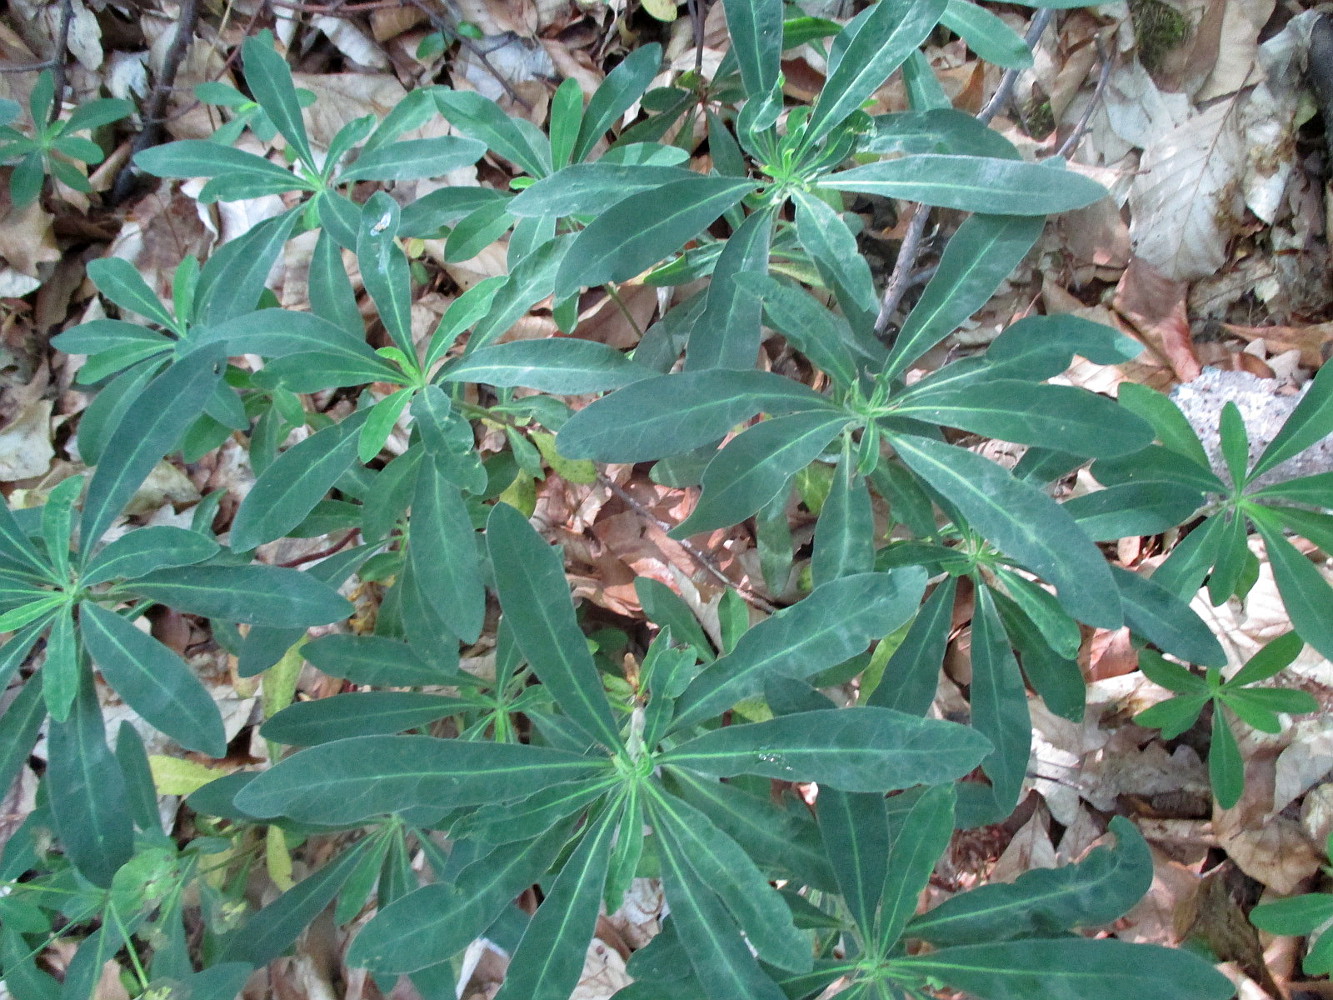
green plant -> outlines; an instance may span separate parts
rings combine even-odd
[[[1279,713],[1298,714],[1316,711],[1319,705],[1312,695],[1302,691],[1259,686],[1290,664],[1305,645],[1294,632],[1271,641],[1230,678],[1224,680],[1217,667],[1210,667],[1202,678],[1148,650],[1141,655],[1140,666],[1146,677],[1178,694],[1136,715],[1137,724],[1160,729],[1164,738],[1173,739],[1191,727],[1207,706],[1212,708],[1211,739],[1208,763],[1213,792],[1222,808],[1230,808],[1238,802],[1244,787],[1244,766],[1228,714],[1265,733],[1281,732]]]
[[[1151,982],[1163,995],[1224,998],[1230,985],[1189,954],[1067,935],[1122,914],[1146,884],[1143,846],[1116,820],[1117,847],[1076,866],[968,894],[908,921],[950,830],[1004,819],[1020,798],[1029,758],[1028,685],[1069,718],[1083,711],[1079,625],[1120,628],[1188,663],[1222,667],[1223,649],[1185,602],[1211,565],[1166,563],[1153,579],[1111,568],[1095,543],[1208,515],[1293,518],[1317,542],[1324,481],[1240,491],[1156,457],[1183,440],[1169,403],[1127,390],[1124,404],[1050,381],[1077,355],[1107,364],[1135,356],[1137,342],[1072,316],[1013,322],[986,350],[909,381],[911,368],[983,304],[1037,240],[1046,214],[1091,204],[1104,190],[1059,163],[1026,163],[1004,138],[948,105],[918,47],[940,23],[1005,65],[1022,64],[1011,33],[973,5],[935,0],[879,0],[846,25],[785,15],[778,0],[726,0],[732,49],[713,78],[649,91],[662,54],[653,44],[631,52],[586,103],[571,81],[556,89],[546,132],[475,93],[419,89],[382,120],[354,120],[317,156],[289,68],[264,37],[243,44],[246,98],[210,90],[246,127],[284,162],[205,141],[175,142],[137,155],[138,166],[163,177],[208,177],[202,201],[286,194],[293,207],[174,275],[169,307],[127,262],[94,261],[88,274],[121,317],[83,323],[52,342],[86,358],[79,383],[98,392],[79,422],[78,453],[95,466],[77,519],[78,478],[52,491],[43,507],[0,515],[0,627],[18,631],[0,651],[0,676],[26,680],[1,722],[0,787],[17,774],[49,712],[53,744],[40,809],[4,851],[4,972],[50,986],[30,957],[56,934],[79,938],[71,994],[122,954],[141,993],[180,981],[196,996],[226,996],[234,978],[282,954],[330,903],[339,923],[375,906],[350,955],[386,980],[408,973],[425,994],[453,991],[457,952],[482,933],[514,953],[503,996],[562,999],[573,989],[601,902],[613,907],[635,875],[661,876],[672,911],[668,932],[634,961],[674,969],[626,995],[814,996],[842,975],[864,996],[917,996],[940,983],[984,997],[1118,995]],[[659,483],[703,490],[677,539],[755,518],[758,552],[775,596],[799,573],[784,510],[794,490],[818,513],[806,595],[754,625],[735,590],[721,599],[715,640],[669,587],[636,581],[651,638],[625,669],[593,656],[573,612],[561,557],[526,522],[545,476],[596,481],[595,463],[648,463]],[[270,769],[227,773],[188,796],[202,836],[168,849],[152,809],[149,770],[131,737],[107,747],[93,684],[93,666],[148,723],[207,756],[222,756],[225,732],[198,679],[134,622],[155,603],[207,618],[244,678],[263,674]],[[884,195],[969,213],[893,342],[875,334],[878,293],[843,209],[844,191]],[[198,457],[239,434],[257,478],[229,521],[217,494],[197,506],[191,528],[134,527],[100,544],[162,456]],[[707,280],[645,332],[630,355],[579,337],[579,297],[638,278],[664,286]],[[413,275],[403,240],[442,240],[445,260],[463,260],[506,237],[509,272],[459,293],[427,338],[412,331]],[[962,580],[973,589],[971,726],[927,719]],[[337,857],[241,922],[243,887],[261,852],[276,883],[302,840],[337,835]],[[435,176],[488,155],[511,169],[510,189],[444,188],[409,203],[356,185]],[[786,106],[779,77],[783,47],[828,38],[829,77],[813,106]],[[265,278],[291,236],[316,229],[306,313],[277,308]],[[1323,375],[1246,482],[1330,430]],[[307,641],[306,630],[351,614],[337,589],[352,578],[382,591],[372,624]],[[822,392],[754,364],[775,334],[824,376]],[[327,536],[334,553],[302,571],[265,565],[272,542]],[[1013,473],[955,443],[960,430],[1030,446]],[[1107,490],[1060,504],[1043,486],[1090,459]],[[292,703],[302,661],[365,690]],[[548,298],[564,337],[501,342],[528,309]],[[900,69],[914,109],[872,118],[861,106]],[[479,678],[460,670],[460,647],[494,634],[495,674]],[[771,800],[772,780],[818,782],[817,812]],[[181,898],[199,896],[210,915],[193,947],[178,933]],[[860,678],[861,704],[835,710],[810,687]],[[379,321],[369,337],[342,250],[351,251]],[[401,138],[439,112],[459,134],[442,139]],[[509,902],[534,882],[546,892],[531,920]],[[689,170],[689,147],[706,135],[714,173]],[[1297,630],[1317,649],[1329,633],[1294,606]],[[116,894],[148,871],[167,893]],[[340,419],[311,406],[331,393],[346,402]],[[406,449],[386,450],[394,428],[407,426]],[[488,627],[488,593],[499,598],[499,627]],[[599,395],[576,411],[557,397]],[[1239,579],[1214,566],[1219,593]],[[636,102],[643,116],[612,135]],[[1091,967],[1105,980],[1071,987]],[[445,719],[453,737],[422,733]]]
[[[1280,936],[1314,936],[1302,963],[1302,969],[1310,976],[1326,975],[1333,971],[1333,935],[1328,935],[1327,926],[1333,918],[1333,895],[1325,893],[1308,893],[1259,905],[1250,911],[1251,922],[1260,929]],[[1324,849],[1326,857],[1333,852],[1333,837]],[[1330,874],[1326,866],[1324,874]]]
[[[52,73],[48,69],[40,74],[29,96],[29,109],[32,121],[32,133],[28,136],[9,125],[19,114],[19,106],[11,101],[0,102],[0,162],[14,165],[9,181],[11,202],[18,207],[25,207],[39,198],[46,176],[53,175],[72,190],[87,193],[92,191],[85,173],[74,162],[90,165],[101,163],[105,157],[102,148],[90,139],[74,133],[92,131],[125,118],[134,110],[127,100],[102,98],[79,105],[66,119],[55,118],[55,85]]]

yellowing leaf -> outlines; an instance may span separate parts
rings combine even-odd
[[[151,755],[149,759],[150,769],[155,787],[159,794],[184,796],[191,794],[207,784],[229,773],[232,768],[214,768],[195,761],[162,755]]]

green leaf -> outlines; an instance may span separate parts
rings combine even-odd
[[[43,678],[40,671],[26,681],[0,717],[0,730],[5,738],[0,743],[0,784],[7,788],[12,788],[22,769],[27,765],[42,726],[48,721],[43,692]],[[4,657],[14,656],[10,648],[30,648],[40,634],[35,629],[26,636],[17,636],[9,641],[4,648]]]
[[[181,359],[147,385],[131,402],[106,442],[86,493],[80,524],[81,545],[89,548],[99,540],[126,505],[157,462],[176,444],[182,431],[202,410],[205,402],[221,378],[225,356],[221,348],[202,348]]]
[[[547,544],[518,511],[504,503],[496,503],[488,519],[486,537],[502,610],[520,650],[550,695],[575,724],[608,749],[622,745],[619,730],[610,710],[586,640],[575,621],[561,553]]]
[[[278,712],[261,727],[261,735],[270,740],[290,746],[307,746],[355,736],[391,734],[419,728],[444,717],[457,714],[473,706],[473,702],[441,695],[410,692],[357,692],[292,704]]]
[[[907,395],[892,412],[1013,442],[1055,448],[1070,453],[1095,457],[1109,457],[1137,452],[1151,443],[1152,431],[1148,424],[1107,398],[1073,386],[1036,384],[1010,379],[997,380],[933,391],[928,388]]]
[[[80,607],[80,624],[85,647],[105,678],[144,720],[185,747],[218,759],[226,754],[226,740],[221,717],[209,692],[180,657],[121,616],[89,601]]]
[[[930,787],[916,798],[906,815],[894,823],[892,846],[887,861],[887,873],[883,885],[882,905],[876,932],[881,947],[886,949],[897,942],[915,911],[922,893],[926,888],[935,865],[948,848],[955,822],[956,789],[952,784]]]
[[[135,578],[161,568],[189,565],[204,561],[217,553],[221,549],[215,541],[197,532],[175,527],[150,525],[128,532],[102,548],[88,563],[80,578],[80,583],[86,587],[116,579]]]
[[[369,635],[327,635],[319,638],[302,647],[302,654],[306,660],[328,675],[345,679],[360,685],[383,687],[419,687],[460,684],[468,678],[452,666],[444,667],[423,658],[415,648],[399,640]]]
[[[779,611],[744,634],[731,653],[716,660],[693,680],[678,700],[672,729],[681,729],[710,719],[738,702],[761,693],[770,678],[806,679],[863,651],[871,640],[894,631],[913,614],[924,590],[925,574],[918,568],[906,568],[883,574],[862,574],[843,577],[817,587],[805,600]]]
[[[1161,482],[1129,482],[1115,485],[1066,500],[1062,505],[1092,541],[1110,541],[1133,536],[1147,536],[1167,532],[1188,520],[1204,503],[1204,494],[1195,487]]]
[[[837,880],[840,892],[866,944],[874,939],[876,913],[885,887],[891,843],[885,799],[881,794],[843,792],[835,788],[820,788],[817,813],[822,841]]]
[[[902,373],[909,365],[960,325],[986,302],[1029,251],[1044,227],[1043,220],[1003,215],[976,215],[963,222],[945,247],[937,272],[930,280],[895,341],[882,378],[887,379]]]
[[[1235,993],[1231,982],[1206,961],[1187,951],[1109,939],[1064,938],[978,944],[952,947],[922,955],[894,958],[892,970],[926,977],[986,1000],[1121,1000],[1127,997],[1150,996],[1157,1000],[1225,1000]]]
[[[470,165],[486,153],[486,145],[476,140],[457,136],[445,136],[435,138],[406,140],[387,144],[364,153],[347,169],[339,173],[337,179],[340,184],[362,180],[385,181],[437,177]]]
[[[358,933],[347,956],[350,966],[367,967],[381,974],[403,974],[417,971],[462,951],[492,923],[515,898],[545,874],[570,835],[565,824],[560,824],[519,849],[485,854],[463,868],[452,881],[424,886],[382,908]]]
[[[919,610],[902,642],[889,658],[879,683],[865,704],[902,711],[913,715],[924,716],[933,702],[938,686],[939,675],[951,630],[957,583],[955,577],[950,576],[939,582]]]
[[[633,195],[608,208],[576,236],[557,273],[554,292],[557,301],[569,297],[581,287],[630,280],[684,245],[755,188],[754,180],[699,176]]]
[[[851,421],[851,416],[822,409],[770,418],[751,427],[731,441],[710,461],[703,474],[703,493],[688,518],[668,533],[669,537],[680,539],[702,532],[735,524],[752,515],[785,490],[792,476],[811,463]]]
[[[298,207],[255,225],[243,235],[214,250],[203,267],[195,293],[196,320],[215,325],[253,312],[264,292],[269,273],[302,213]],[[191,330],[191,342],[202,343],[196,330]],[[247,349],[232,352],[247,353]],[[270,314],[277,310],[263,310]]]
[[[262,565],[211,565],[159,569],[125,585],[123,589],[180,611],[227,622],[275,627],[303,627],[340,621],[352,613],[352,605],[336,593],[336,589],[322,582],[310,573]]]
[[[997,132],[967,113],[953,108],[946,103],[942,106],[929,110],[915,110],[875,116],[873,131],[863,136],[858,147],[861,151],[883,153],[948,153],[989,156],[1016,160],[1022,158],[1014,146]],[[914,57],[904,69],[905,76],[910,72]],[[912,101],[914,107],[921,106]]]
[[[855,112],[924,41],[939,21],[945,9],[945,0],[892,0],[878,5],[856,23],[855,32],[850,25],[834,43],[841,53],[835,65],[830,64],[830,71],[806,126],[804,143],[807,149]]]
[[[1128,911],[1150,887],[1152,880],[1152,859],[1148,846],[1133,824],[1122,817],[1112,817],[1111,830],[1116,836],[1115,847],[1103,846],[1091,851],[1083,861],[1058,868],[1031,869],[1009,884],[993,883],[954,896],[909,923],[906,936],[945,946],[985,940],[1011,940],[1064,932],[1073,927],[1092,927],[1109,923]]]
[[[1296,632],[1288,632],[1270,641],[1252,656],[1238,672],[1229,679],[1227,686],[1232,688],[1259,682],[1273,677],[1291,664],[1304,648],[1304,642]]]
[[[231,147],[205,140],[181,140],[141,151],[132,158],[136,166],[150,174],[161,177],[182,178],[235,176],[248,178],[257,183],[268,182],[274,192],[298,189],[302,184],[289,170],[260,156]]]
[[[448,121],[464,134],[481,141],[492,151],[535,177],[543,177],[550,173],[549,143],[538,129],[529,122],[507,116],[495,102],[475,92],[433,88],[433,94],[440,111]]]
[[[557,169],[569,165],[580,126],[583,113],[583,91],[578,81],[571,77],[563,81],[552,96],[549,120],[553,166]]]
[[[731,40],[730,53],[738,63],[746,96],[752,99],[763,98],[773,90],[778,80],[783,42],[783,10],[780,0],[726,0],[725,7],[728,34]]]
[[[856,366],[850,346],[853,335],[845,320],[822,306],[811,295],[796,287],[781,282],[769,275],[745,272],[734,277],[739,293],[756,297],[763,303],[766,321],[817,367],[829,375],[843,388],[850,387],[856,380]],[[884,353],[881,346],[877,354]]]
[[[928,205],[972,212],[1014,216],[1045,216],[1088,206],[1106,196],[1106,189],[1096,182],[1073,171],[1054,166],[985,157],[938,154],[921,154],[893,160],[886,160],[827,175],[815,182],[821,187],[919,202]]]
[[[703,310],[693,325],[687,347],[685,371],[714,368],[753,369],[761,341],[761,305],[750,296],[739,294],[736,279],[741,274],[767,274],[775,213],[771,210],[759,210],[748,216],[723,247],[714,267]]]
[[[844,454],[835,473],[833,484],[816,524],[811,570],[815,587],[841,577],[873,571],[876,533],[870,495],[863,478],[855,474],[850,454]]]
[[[989,11],[966,0],[949,0],[941,18],[941,24],[960,37],[977,56],[992,64],[1014,70],[1030,68],[1034,59],[1023,38],[1001,19]]]
[[[560,430],[557,441],[560,452],[573,459],[587,458],[603,462],[641,462],[684,453],[717,440],[734,426],[761,411],[778,414],[821,407],[838,413],[833,403],[807,387],[772,373],[755,371],[707,370],[647,378],[632,384],[578,411]]]
[[[1134,717],[1135,723],[1143,727],[1159,729],[1164,738],[1171,739],[1177,737],[1191,727],[1210,698],[1203,694],[1174,697],[1159,703],[1145,710]]]
[[[1049,592],[1032,582],[1010,571],[1001,569],[995,573],[1007,595],[1037,629],[1041,637],[1058,655],[1067,660],[1076,658],[1081,646],[1082,638],[1078,625],[1068,616]]]
[[[1158,583],[1117,567],[1112,567],[1113,576],[1120,591],[1126,625],[1164,651],[1188,661],[1205,665],[1220,666],[1226,662],[1225,652],[1211,630],[1188,605]]]
[[[1244,419],[1234,401],[1229,400],[1222,408],[1219,425],[1220,446],[1231,481],[1235,486],[1243,486],[1247,479],[1247,471],[1249,463],[1249,441]]]
[[[80,645],[76,634],[72,606],[64,602],[51,619],[51,629],[48,636],[45,662],[42,668],[44,693],[47,709],[55,722],[65,722],[77,697],[86,671],[81,660]]]
[[[308,278],[308,294],[313,314],[341,329],[360,342],[364,335],[364,321],[356,305],[356,298],[342,260],[341,250],[327,231],[321,230],[312,256]]]
[[[25,564],[22,568],[13,566],[13,570],[28,575],[34,575],[43,580],[60,581],[51,579],[52,569],[47,561],[42,558],[26,533],[19,525],[7,503],[0,499],[0,555],[13,562]]]
[[[380,399],[370,408],[368,417],[362,424],[357,439],[357,459],[365,465],[377,457],[416,391],[412,386],[394,392]]]
[[[230,547],[236,551],[247,551],[259,545],[281,537],[302,522],[356,461],[361,426],[367,418],[369,411],[360,411],[337,423],[323,429],[283,452],[263,473],[242,502],[233,521],[230,536]]]
[[[1261,904],[1253,908],[1250,913],[1250,921],[1259,929],[1278,936],[1295,936],[1309,934],[1333,917],[1333,895],[1321,893],[1309,893]]]
[[[474,643],[481,633],[485,615],[486,595],[479,569],[479,554],[475,530],[459,488],[437,473],[434,461],[426,461],[419,470],[412,505],[408,559],[411,574],[423,597],[431,603],[450,631],[466,643]]]
[[[1259,509],[1251,511],[1251,518],[1263,539],[1278,590],[1295,631],[1311,646],[1325,657],[1333,657],[1333,622],[1328,613],[1332,595],[1329,585],[1312,562],[1283,537],[1280,521],[1270,511]]]
[[[795,194],[797,238],[816,266],[824,283],[833,293],[844,315],[856,330],[871,331],[878,311],[878,300],[868,265],[859,250],[856,238],[838,213],[823,200],[809,192],[797,190]]]
[[[676,793],[706,814],[714,824],[744,847],[757,863],[785,875],[793,875],[803,883],[825,891],[837,891],[837,885],[817,831],[803,803],[791,805],[773,800],[767,795],[758,797],[742,791],[732,784],[712,780],[684,772],[675,772],[668,776],[668,784]]]
[[[809,938],[794,926],[790,910],[744,850],[711,822],[705,814],[676,797],[659,795],[652,802],[650,813],[655,834],[679,856],[685,869],[694,873],[693,884],[705,887],[720,899],[761,960],[788,971],[801,972],[810,969],[811,959]],[[729,922],[725,920],[711,929],[724,934]]]
[[[641,98],[660,68],[663,51],[658,43],[650,43],[636,48],[606,76],[593,95],[584,111],[577,139],[572,152],[573,162],[584,161],[605,134],[635,102]]]
[[[285,60],[264,40],[251,36],[243,42],[242,50],[246,83],[254,98],[295,152],[311,170],[317,169],[301,114],[301,107],[290,69]]]
[[[685,846],[670,836],[660,837],[663,888],[671,907],[671,923],[682,942],[690,965],[716,995],[754,1000],[782,1000],[785,995],[761,970],[742,938],[731,928],[727,913],[707,883],[701,879],[692,864],[693,858]],[[807,956],[810,950],[807,944],[804,949]]]
[[[98,886],[109,887],[116,871],[133,854],[133,825],[127,806],[123,779],[118,763],[106,745],[104,724],[90,670],[84,672],[67,721],[52,721],[48,735],[45,785],[62,850],[82,875]]]
[[[994,745],[994,752],[982,762],[982,769],[991,782],[997,803],[1009,811],[1017,804],[1027,770],[1031,750],[1032,728],[1024,683],[988,587],[977,587],[972,625],[972,654],[973,676],[971,687],[972,725]]]
[[[416,357],[411,330],[411,285],[408,261],[395,240],[399,227],[400,211],[396,202],[381,190],[370,197],[361,210],[356,251],[363,280],[391,337],[399,348],[412,359]]]
[[[916,718],[887,709],[867,708],[824,710],[788,715],[761,723],[734,725],[708,732],[658,756],[660,765],[693,770],[721,777],[750,774],[790,781],[813,781],[850,791],[883,791],[954,780],[974,768],[991,748],[982,735],[956,724]]]
[[[1325,364],[1309,384],[1297,405],[1276,435],[1263,451],[1252,470],[1252,475],[1256,477],[1287,459],[1295,456],[1333,432],[1333,372]]]
[[[1005,553],[1055,585],[1062,606],[1079,620],[1104,628],[1117,628],[1121,623],[1119,597],[1104,558],[1067,513],[1038,488],[1013,478],[1007,471],[979,455],[925,438],[894,434],[893,444],[906,465],[957,508],[971,525]]]
[[[539,340],[516,341],[482,347],[446,364],[436,377],[441,381],[482,383],[502,387],[520,386],[558,395],[578,395],[618,388],[653,375],[651,371],[634,363],[621,352],[599,342],[558,337]]]
[[[1178,407],[1165,395],[1142,385],[1126,382],[1119,387],[1118,400],[1124,406],[1150,422],[1164,447],[1177,454],[1188,458],[1201,469],[1211,471],[1209,459],[1195,431]]]
[[[147,284],[138,271],[129,261],[119,258],[103,258],[88,262],[87,273],[101,293],[117,305],[149,319],[169,329],[177,329],[176,319],[163,305],[157,295]]]
[[[363,855],[376,840],[368,837],[341,853],[337,858],[284,893],[224,939],[218,959],[223,962],[240,961],[256,967],[264,965],[281,955],[333,900],[355,871]]]
[[[422,807],[452,808],[523,797],[556,782],[585,778],[597,770],[597,761],[565,751],[531,745],[469,742],[425,736],[370,736],[342,739],[303,750],[257,776],[236,798],[236,807],[257,816],[287,816],[294,820],[329,825],[355,823],[373,816]]]
[[[1329,471],[1272,484],[1249,493],[1250,497],[1256,500],[1264,500],[1275,499],[1295,503],[1327,507],[1333,494],[1333,471]]]
[[[574,215],[595,215],[628,196],[644,191],[653,190],[671,182],[692,179],[695,175],[686,167],[665,165],[653,166],[617,164],[600,160],[593,163],[579,163],[565,167],[524,189],[508,205],[509,214],[522,218],[556,217],[562,218]]]
[[[617,829],[615,810],[609,810],[588,831],[556,877],[514,952],[505,980],[495,1000],[565,1000],[577,985],[585,961],[587,945],[593,933],[608,871],[611,846]]]

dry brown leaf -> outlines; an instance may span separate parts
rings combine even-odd
[[[1122,276],[1115,293],[1115,308],[1138,329],[1140,339],[1169,363],[1178,381],[1189,381],[1199,376],[1201,366],[1194,350],[1186,307],[1187,283],[1169,277],[1140,256],[1134,256]]]

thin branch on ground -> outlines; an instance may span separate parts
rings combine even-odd
[[[1066,158],[1073,152],[1089,128],[1091,117],[1101,101],[1113,67],[1113,59],[1100,37],[1095,40],[1101,66],[1097,82],[1093,95],[1071,134],[1059,148],[1056,155]]]
[[[56,64],[57,60],[45,60],[38,62],[14,65],[0,65],[0,74],[14,74],[32,72],[39,72],[43,70],[52,68]]]
[[[877,336],[884,334],[904,295],[915,282],[913,276],[921,247],[921,243],[930,215],[929,205],[917,204],[906,231],[892,270],[884,289],[874,327]],[[976,116],[978,121],[987,125],[1010,99],[1018,78],[1018,70],[1006,70],[991,99]],[[1034,47],[1050,23],[1054,13],[1051,8],[1041,8],[1035,15],[1024,39],[1029,49]]]
[[[198,16],[198,0],[181,0],[176,32],[164,56],[162,68],[144,106],[142,128],[132,143],[130,156],[120,170],[113,185],[110,198],[112,204],[118,204],[128,196],[133,188],[135,173],[133,162],[134,155],[156,145],[160,140],[166,105],[173,88],[176,75],[194,34]]]
[[[683,538],[676,542],[693,558],[698,565],[725,586],[732,588],[749,604],[769,614],[775,613],[778,609],[753,591],[736,583],[720,568],[710,554]],[[645,505],[613,480],[599,472],[597,477],[599,483],[605,487],[634,510],[639,515],[665,533],[670,531],[674,526],[659,518]]]
[[[51,64],[54,87],[52,104],[49,116],[48,123],[53,123],[59,119],[62,107],[66,85],[65,58],[68,51],[68,42],[73,14],[73,0],[61,0],[60,19]],[[40,125],[34,121],[34,126]]]

